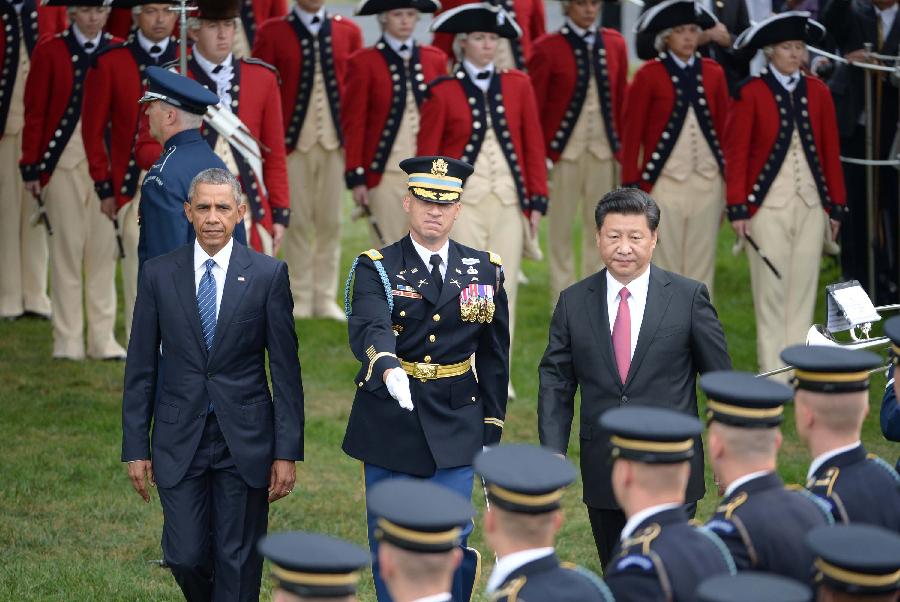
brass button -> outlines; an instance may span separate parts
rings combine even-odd
[[[474,396],[471,397],[472,402],[476,402],[476,397]]]
[[[424,358],[424,362],[429,363],[430,363],[432,359],[430,355],[426,355]]]
[[[429,336],[429,340],[432,344],[433,343],[436,341],[436,336],[432,334],[432,335]]]
[[[364,386],[364,382],[360,381],[358,384],[358,388],[359,386],[360,388]]]
[[[435,314],[432,319],[436,322],[440,321],[441,318],[439,314]]]
[[[404,317],[406,316],[406,312],[405,310],[401,310],[399,313],[400,317]]]

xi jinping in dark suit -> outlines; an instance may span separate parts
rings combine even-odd
[[[580,425],[581,465],[584,487],[584,497],[601,561],[605,569],[626,519],[616,503],[610,481],[611,468],[609,435],[599,427],[599,416],[607,409],[627,405],[662,406],[697,416],[696,374],[731,368],[723,331],[705,285],[650,265],[660,219],[659,208],[649,195],[639,190],[626,188],[607,193],[598,203],[596,214],[598,247],[606,268],[563,291],[556,306],[550,327],[549,342],[539,367],[540,385],[538,407],[540,444],[566,453],[575,409],[575,389],[581,388]],[[704,496],[703,445],[696,439],[686,499],[690,505]]]
[[[125,377],[122,460],[127,463],[134,488],[149,502],[145,479],[157,485],[164,513],[162,544],[164,556],[187,601],[258,601],[262,562],[255,545],[266,532],[269,503],[291,492],[295,478],[295,462],[303,458],[303,397],[287,265],[233,243],[232,232],[243,216],[239,183],[226,169],[209,169],[195,176],[184,210],[196,233],[195,243],[145,262],[138,290]],[[157,391],[160,350],[166,364],[166,374]],[[267,352],[272,388],[270,392],[266,371]]]

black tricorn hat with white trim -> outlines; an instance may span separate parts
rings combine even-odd
[[[503,7],[487,2],[482,2],[463,5],[449,10],[438,16],[431,24],[430,31],[445,33],[461,33],[484,32],[495,33],[501,37],[509,39],[517,39],[521,37],[523,31],[515,20]]]
[[[440,10],[442,4],[437,0],[361,0],[354,12],[357,16],[375,15],[393,10],[402,9],[414,9],[421,13],[434,13]]]
[[[705,30],[715,26],[718,21],[714,14],[699,3],[693,0],[666,0],[650,8],[640,15],[633,30],[637,33],[658,33],[666,29],[686,25],[694,24]]]
[[[825,26],[810,18],[811,13],[804,11],[790,11],[770,16],[745,30],[736,38],[733,46],[735,50],[757,50],[772,45],[791,40],[798,40],[808,44],[815,44],[821,42],[826,34]]]

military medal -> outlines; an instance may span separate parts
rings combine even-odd
[[[460,292],[460,312],[462,320],[468,322],[490,323],[494,317],[495,309],[495,304],[493,298],[493,286],[489,285],[470,284]]]

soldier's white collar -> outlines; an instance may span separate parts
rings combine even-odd
[[[554,553],[554,547],[542,547],[517,552],[498,558],[497,562],[490,577],[486,587],[487,594],[490,594],[499,589],[506,579],[511,574],[519,568],[527,564],[550,555]]]
[[[383,37],[393,51],[405,59],[407,59],[411,57],[414,40],[412,36],[405,40],[401,40],[385,32],[384,31]],[[400,47],[405,44],[407,46],[407,50],[401,50]]]
[[[654,515],[664,511],[680,507],[683,504],[673,503],[667,503],[649,507],[634,514],[626,523],[620,535],[620,541],[623,541],[632,535],[632,534],[642,522]]]
[[[758,478],[771,474],[774,471],[764,470],[747,474],[734,480],[726,489],[724,495],[725,498],[729,497],[737,488],[746,483]]]
[[[154,42],[150,40],[138,29],[136,33],[136,38],[140,46],[146,53],[156,59],[160,55],[165,52],[170,41],[170,37],[166,37],[162,40],[158,42]],[[154,46],[160,47],[160,52],[154,55],[150,50]]]
[[[449,240],[437,251],[432,251],[419,244],[410,234],[410,239],[417,253],[428,270],[431,271],[430,263],[430,259],[433,254],[437,254],[441,257],[442,263],[440,268],[443,277],[445,275],[448,264],[449,246]]]
[[[574,23],[570,18],[566,17],[565,20],[565,25],[588,44],[592,45],[595,41],[596,34],[594,30],[585,30]]]
[[[809,467],[807,475],[807,479],[810,479],[825,462],[836,456],[854,449],[861,445],[861,441],[859,440],[854,443],[833,449],[818,456],[813,460]]]
[[[793,92],[799,82],[800,75],[800,71],[798,70],[790,74],[783,74],[770,63],[769,68],[773,75],[788,92]]]
[[[677,56],[676,56],[671,50],[667,52],[672,59],[679,67],[683,69],[689,67],[693,65],[695,60],[695,56],[691,55],[687,62],[684,61]]]
[[[72,29],[74,35],[79,44],[87,54],[92,54],[98,48],[103,32],[98,33],[94,38],[87,38],[74,23]],[[93,42],[93,47],[89,49],[84,47],[87,42]]]
[[[293,5],[293,10],[297,17],[300,18],[303,24],[313,35],[317,35],[320,28],[326,17],[324,6],[314,13],[308,12],[302,9],[296,4]],[[315,23],[312,22],[316,16],[320,19]]]
[[[491,78],[496,70],[493,62],[489,64],[482,69],[480,69],[470,62],[464,59],[462,62],[464,68],[472,82],[483,91],[487,91],[490,85]],[[477,76],[480,73],[487,71],[492,76],[484,79],[478,79]]]

